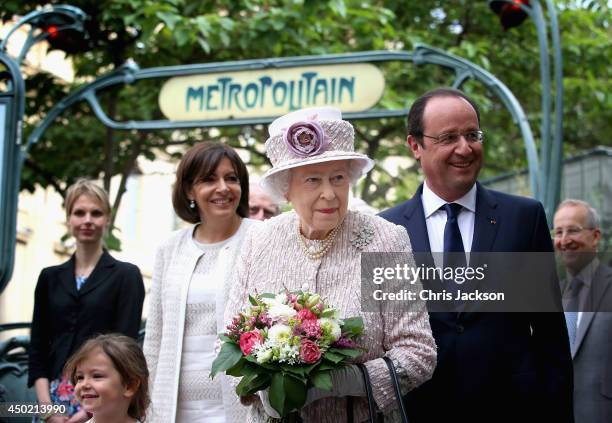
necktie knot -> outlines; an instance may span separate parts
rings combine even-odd
[[[461,211],[463,207],[462,205],[455,203],[448,203],[444,205],[440,208],[445,210],[447,214],[447,219],[456,219]]]
[[[453,203],[447,203],[441,207],[447,212],[447,219],[444,231],[444,252],[465,252],[457,217],[463,207],[459,204]]]
[[[581,279],[577,278],[574,278],[571,282],[569,288],[569,292],[572,297],[577,296],[580,292],[584,285],[584,283]]]

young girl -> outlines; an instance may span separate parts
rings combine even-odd
[[[65,369],[75,387],[75,393],[83,409],[94,416],[86,423],[137,423],[144,422],[146,410],[149,404],[148,379],[149,375],[145,359],[141,349],[133,338],[117,334],[108,334],[99,336],[86,342],[69,360]]]

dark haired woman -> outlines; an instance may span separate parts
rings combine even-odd
[[[174,208],[180,218],[196,225],[175,232],[158,250],[151,289],[144,349],[149,368],[152,393],[152,405],[148,419],[151,423],[194,422],[217,422],[244,421],[243,407],[237,406],[237,397],[219,377],[213,380],[209,376],[215,353],[216,334],[224,330],[223,313],[229,289],[227,283],[233,276],[234,263],[247,229],[254,221],[245,218],[248,214],[248,174],[244,164],[236,152],[226,145],[213,143],[199,143],[186,153],[178,166],[172,200]]]

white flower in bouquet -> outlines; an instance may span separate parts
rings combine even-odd
[[[269,362],[272,358],[273,356],[273,352],[272,348],[267,348],[262,345],[255,351],[256,361],[261,364]]]
[[[282,293],[278,294],[273,297],[262,297],[261,300],[264,304],[268,305],[269,307],[277,305],[287,304],[287,300],[288,298],[286,294],[285,293]]]
[[[285,304],[274,302],[268,310],[268,316],[273,320],[287,321],[291,318],[297,314],[296,310],[292,307]]]
[[[300,362],[299,347],[294,345],[286,344],[281,346],[279,352],[279,363],[296,364]]]
[[[337,341],[341,336],[341,329],[338,321],[334,319],[326,318],[322,318],[318,320],[322,333],[323,337],[327,338],[328,337],[332,338],[332,342]]]
[[[284,342],[287,342],[291,335],[292,331],[290,327],[286,325],[280,324],[276,324],[268,329],[268,338],[275,344],[280,344]]]

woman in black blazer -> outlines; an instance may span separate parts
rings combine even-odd
[[[84,410],[80,411],[70,382],[61,373],[67,360],[85,340],[96,334],[108,332],[118,332],[136,338],[139,330],[144,296],[144,287],[140,271],[135,265],[115,260],[103,247],[103,237],[110,223],[111,209],[107,193],[91,181],[80,180],[68,189],[65,201],[67,223],[70,233],[76,240],[76,250],[70,260],[60,265],[43,269],[37,282],[31,333],[28,386],[34,386],[39,403],[66,404],[71,418],[58,415],[42,415],[33,421],[45,421],[49,423],[80,423],[89,419]]]

